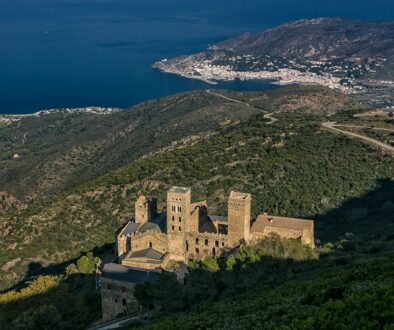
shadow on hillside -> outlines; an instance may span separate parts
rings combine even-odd
[[[199,269],[192,271],[186,285],[193,283],[187,296],[188,301],[180,300],[188,308],[205,301],[238,294],[255,287],[271,288],[298,277],[302,278],[307,274],[328,271],[337,265],[342,266],[352,260],[352,255],[346,255],[346,251],[339,251],[339,258],[324,258],[324,262],[312,259],[301,261],[296,261],[292,259],[265,257],[257,261],[250,259],[250,269],[243,270],[242,265],[235,264],[233,270],[227,271],[225,276],[216,281],[209,272]],[[100,299],[95,276],[78,274],[71,276],[57,286],[48,290],[43,294],[33,295],[18,301],[0,304],[0,328],[9,328],[15,324],[15,319],[19,318],[21,310],[30,313],[25,321],[22,317],[21,322],[32,322],[40,329],[40,324],[35,322],[56,322],[56,328],[61,329],[71,328],[75,329],[84,328],[91,322],[100,317]],[[315,237],[323,242],[336,241],[342,237],[354,237],[358,240],[372,241],[377,240],[394,240],[394,180],[388,178],[377,182],[377,188],[364,194],[360,197],[347,200],[339,207],[315,217],[316,223],[316,232]],[[54,275],[63,274],[66,267],[71,263],[75,263],[78,257],[65,262],[45,267],[37,263],[31,263],[25,279],[10,289],[21,289],[30,281],[39,275]],[[174,282],[157,283],[157,290],[169,293],[161,296],[168,297],[168,305],[175,310],[184,310],[182,306],[173,305],[178,293],[174,289]],[[102,256],[115,248],[112,243],[93,249],[94,255]],[[219,262],[221,267],[226,267],[225,263]]]
[[[86,252],[81,251],[79,255],[74,258],[61,263],[53,264],[45,266],[38,262],[33,262],[29,264],[25,277],[21,281],[9,288],[0,292],[1,293],[11,290],[19,290],[27,286],[32,280],[38,276],[49,275],[58,275],[64,273],[67,266],[73,263],[76,263],[81,256],[86,255]],[[109,253],[114,254],[114,243],[108,243],[99,247],[95,247],[91,252],[96,256],[101,258],[108,259],[107,256]],[[108,262],[108,260],[105,261]]]
[[[101,307],[101,302],[95,274],[79,274],[70,274],[67,279],[59,282],[52,283],[50,278],[40,277],[38,283],[27,288],[28,292],[15,301],[11,301],[9,296],[0,302],[0,329],[85,329],[100,315]]]
[[[353,235],[360,239],[371,240],[387,237],[394,234],[394,177],[378,180],[377,183],[377,188],[371,191],[366,192],[362,196],[344,201],[340,207],[330,210],[324,214],[315,216],[315,237],[323,242],[328,241],[334,241],[341,237]]]

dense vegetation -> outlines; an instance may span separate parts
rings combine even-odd
[[[170,312],[176,312],[190,308],[202,302],[219,300],[225,297],[232,296],[244,291],[264,284],[265,287],[285,281],[296,266],[297,262],[304,262],[308,260],[314,260],[318,258],[318,252],[304,246],[297,240],[283,240],[275,235],[263,241],[257,246],[243,246],[237,250],[231,251],[219,258],[209,257],[202,261],[190,261],[189,266],[189,272],[186,276],[184,285],[177,282],[176,276],[173,272],[163,273],[157,281],[136,286],[136,297],[143,306],[156,305],[164,315]]]
[[[92,254],[88,254],[87,256],[83,256],[74,263],[69,264],[64,273],[57,275],[46,275],[37,277],[25,287],[19,290],[12,290],[0,295],[0,329],[46,329],[50,330],[55,329],[67,329],[84,328],[96,319],[101,309],[101,305],[95,282],[95,269],[99,261],[98,257],[94,258]]]
[[[365,298],[382,313],[364,322],[374,322],[380,317],[382,327],[391,320],[386,315],[389,311],[378,304],[388,304],[392,296],[385,281],[392,272],[392,251],[394,199],[394,159],[359,141],[329,132],[320,125],[324,121],[360,122],[351,116],[357,111],[351,102],[338,98],[328,110],[323,107],[336,94],[315,88],[295,88],[267,93],[241,93],[220,91],[224,95],[244,101],[256,107],[235,103],[216,95],[196,92],[167,99],[170,108],[156,116],[164,101],[153,101],[123,113],[87,119],[86,114],[59,114],[22,120],[21,127],[0,127],[0,146],[17,146],[28,124],[30,129],[37,132],[37,139],[30,139],[41,146],[33,152],[20,150],[22,161],[6,159],[0,162],[1,190],[7,190],[0,197],[0,289],[7,289],[26,276],[30,279],[52,267],[51,277],[38,278],[27,291],[5,293],[0,300],[0,327],[40,328],[43,315],[52,315],[61,328],[84,327],[98,316],[99,304],[89,262],[66,266],[82,254],[113,242],[115,229],[132,216],[135,197],[139,192],[159,197],[159,206],[164,206],[166,188],[173,184],[191,186],[193,200],[207,199],[211,213],[220,214],[226,213],[226,200],[231,190],[247,191],[253,194],[253,216],[267,211],[271,214],[316,219],[316,236],[324,245],[316,252],[307,250],[295,241],[268,241],[256,249],[244,248],[235,254],[194,264],[186,286],[181,288],[171,276],[164,275],[159,284],[168,293],[180,299],[170,301],[155,288],[140,288],[141,300],[153,300],[165,310],[184,312],[180,317],[163,320],[151,326],[188,328],[194,323],[201,327],[257,327],[286,328],[294,318],[294,327],[330,328],[334,313],[345,314],[352,308],[359,312]],[[73,142],[67,131],[59,131],[66,119],[73,128],[78,123],[88,125],[83,139],[73,130],[77,140]],[[132,111],[144,124],[137,130],[124,131],[131,124]],[[335,286],[341,282],[341,299],[332,300],[327,288]],[[68,151],[85,149],[90,151],[70,159]],[[23,198],[11,204],[10,192]],[[303,303],[301,297],[308,291],[312,296]],[[261,111],[273,112],[274,122]],[[206,315],[217,314],[212,325]],[[19,189],[28,184],[29,188],[26,194]],[[353,273],[363,275],[359,278],[348,278]],[[128,163],[117,169],[109,170],[121,163]],[[375,296],[383,296],[382,302],[376,301]],[[56,174],[56,179],[47,181],[48,177]],[[250,307],[254,305],[258,307],[255,314]],[[58,162],[59,157],[72,162]],[[347,110],[335,114],[342,106]],[[57,117],[58,127],[51,121]],[[362,272],[363,267],[369,270],[367,275]],[[240,313],[246,317],[239,319],[236,313]],[[345,325],[351,329],[350,318]],[[151,105],[151,110],[140,110]],[[52,328],[44,322],[42,327]],[[338,243],[325,245],[329,241]]]
[[[57,195],[48,195],[45,199],[39,198],[22,207],[14,207],[0,214],[1,239],[0,244],[0,264],[1,270],[0,287],[5,288],[11,285],[31,268],[28,264],[43,264],[60,263],[78,256],[81,251],[89,251],[114,240],[114,229],[132,216],[135,196],[140,192],[158,196],[163,206],[165,190],[172,184],[192,186],[194,199],[207,199],[212,213],[221,214],[226,212],[225,202],[230,190],[248,191],[253,194],[253,215],[267,211],[272,214],[317,219],[317,237],[322,240],[331,240],[350,232],[368,239],[392,232],[392,224],[388,220],[393,208],[393,183],[390,179],[393,173],[393,159],[380,154],[368,146],[340,135],[332,134],[321,127],[321,122],[326,119],[318,115],[303,114],[298,111],[273,114],[278,120],[272,124],[260,113],[247,121],[222,127],[210,137],[175,146],[171,148],[132,162],[128,165]],[[277,98],[278,91],[269,95]],[[261,98],[268,97],[262,93]]]
[[[320,259],[309,260],[305,255],[302,261],[293,259],[290,253],[286,259],[271,258],[254,251],[241,252],[241,257],[234,259],[228,257],[221,267],[212,267],[212,262],[202,263],[201,268],[191,271],[187,278],[186,286],[181,289],[176,285],[170,286],[170,279],[162,277],[159,282],[138,289],[142,303],[148,297],[162,308],[151,322],[135,327],[147,329],[372,329],[391,329],[394,325],[394,256],[391,244],[387,244],[385,253],[379,253],[371,246],[366,243],[358,249],[350,239],[334,245],[330,244],[320,251]],[[179,305],[186,310],[174,313]],[[158,285],[162,288],[166,295],[160,295]],[[188,302],[194,299],[194,304],[186,306],[184,301]],[[140,293],[145,288],[145,296]],[[182,292],[187,298],[182,299]]]
[[[204,92],[192,92],[146,102],[113,114],[71,113],[61,111],[46,115],[25,117],[9,126],[0,126],[0,191],[5,191],[21,199],[43,198],[47,195],[60,192],[129,162],[143,155],[169,145],[175,141],[215,129],[226,123],[247,118],[259,110],[230,102],[224,103],[222,99]],[[19,154],[19,159],[13,156]]]

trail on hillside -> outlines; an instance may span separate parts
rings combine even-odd
[[[269,112],[261,108],[247,102],[239,100],[229,97],[223,95],[219,93],[211,91],[212,90],[206,90],[206,92],[212,95],[214,95],[226,100],[229,101],[246,105],[246,106],[254,108],[260,111],[261,112],[265,113],[264,118],[266,118],[272,120],[266,124],[271,124],[278,120],[278,119],[273,117],[272,115],[275,113],[279,113],[280,111],[273,112]]]
[[[357,138],[383,149],[394,153],[394,147],[385,143],[381,142],[377,140],[366,136],[351,132],[340,129],[336,127],[355,127],[357,126],[345,125],[338,124],[335,122],[325,122],[321,125],[332,131],[339,132],[346,135]],[[358,126],[356,127],[363,128],[368,128],[370,127]],[[382,128],[381,130],[385,130],[392,131],[394,130],[386,129]]]

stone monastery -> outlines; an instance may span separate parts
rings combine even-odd
[[[227,216],[217,216],[209,214],[206,201],[191,203],[191,188],[174,186],[167,191],[167,207],[159,213],[157,209],[157,200],[140,196],[135,203],[135,219],[127,223],[117,231],[117,247],[119,264],[105,264],[101,278],[101,286],[103,310],[103,319],[108,320],[122,313],[129,313],[136,310],[138,304],[131,294],[133,285],[153,280],[160,268],[165,270],[170,260],[185,263],[194,259],[203,259],[209,256],[220,256],[224,251],[238,246],[242,244],[255,244],[267,236],[274,233],[284,238],[300,239],[304,244],[314,247],[314,221],[273,216],[265,214],[260,215],[255,219],[251,219],[251,203],[252,199],[250,194],[232,191],[229,196]]]

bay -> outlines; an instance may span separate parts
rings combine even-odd
[[[145,100],[194,89],[221,88],[240,90],[267,90],[277,87],[265,81],[226,82],[213,86],[200,81],[186,79],[156,71],[150,67],[155,61],[204,50],[211,44],[247,31],[254,32],[261,31],[292,20],[328,16],[338,16],[350,19],[369,20],[394,20],[394,3],[389,0],[357,0],[321,2],[308,0],[252,0],[248,1],[232,0],[192,0],[186,1],[170,0],[0,0],[0,113],[31,113],[43,109],[92,106],[113,107],[125,107]]]

